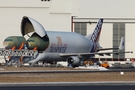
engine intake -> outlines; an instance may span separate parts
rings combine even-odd
[[[69,56],[71,57],[67,58],[67,61],[69,65],[72,65],[72,67],[78,67],[80,64],[80,59],[76,56]]]

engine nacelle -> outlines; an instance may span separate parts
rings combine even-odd
[[[67,58],[67,61],[69,65],[72,65],[72,67],[78,67],[80,64],[80,59],[76,56],[69,56],[71,57]]]

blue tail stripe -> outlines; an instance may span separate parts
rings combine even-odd
[[[100,19],[97,23],[96,28],[95,28],[93,33],[92,34],[91,39],[93,43],[96,43],[100,35],[101,30],[103,21],[103,19]]]

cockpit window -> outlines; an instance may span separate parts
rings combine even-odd
[[[11,39],[5,39],[5,41],[14,41]]]

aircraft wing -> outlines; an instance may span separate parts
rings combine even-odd
[[[127,53],[134,53],[131,51],[128,51],[124,52],[102,52],[88,53],[61,53],[60,55],[61,57],[72,56],[85,56],[90,55],[91,56],[98,55],[102,56],[106,55],[110,56],[112,54],[118,54],[116,55]]]

